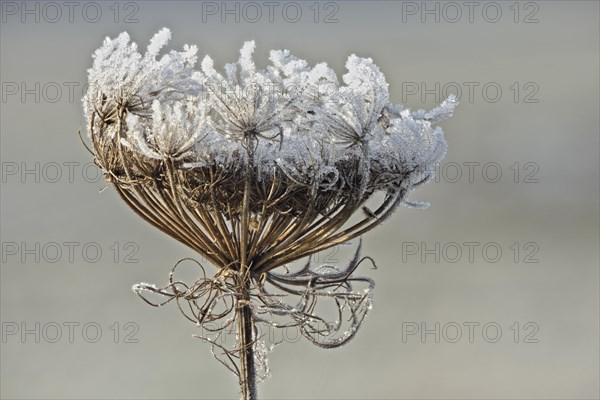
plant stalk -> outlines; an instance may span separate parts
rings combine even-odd
[[[249,305],[245,305],[237,309],[238,317],[238,339],[240,351],[240,361],[239,378],[242,397],[243,400],[257,400],[256,371],[254,356],[253,339],[253,329],[252,312]]]
[[[245,178],[240,229],[240,268],[239,273],[241,286],[239,286],[241,290],[237,311],[238,315],[238,343],[240,351],[240,365],[239,376],[242,398],[244,400],[257,400],[256,375],[256,370],[254,356],[254,344],[253,339],[254,325],[250,303],[250,292],[251,278],[247,247],[249,238],[249,221],[250,217],[249,204],[249,199],[253,167],[253,150],[251,140],[247,140],[246,142],[249,159]]]

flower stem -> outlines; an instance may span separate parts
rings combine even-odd
[[[240,353],[240,361],[239,378],[242,397],[243,400],[257,400],[256,375],[255,360],[254,360],[252,311],[249,305],[246,304],[238,308],[238,337]]]
[[[241,217],[240,236],[240,267],[239,274],[241,283],[240,287],[241,291],[237,309],[238,317],[238,337],[240,353],[240,363],[239,378],[243,400],[257,400],[256,377],[256,372],[254,356],[254,348],[253,335],[254,325],[250,303],[250,292],[251,278],[247,252],[249,221],[250,216],[249,205],[249,199],[253,167],[253,148],[251,140],[249,138],[246,142],[248,154],[248,164],[245,178]]]

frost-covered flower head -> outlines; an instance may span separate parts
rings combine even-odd
[[[275,236],[257,234],[250,254],[258,270],[263,271],[358,235],[391,213],[399,203],[414,204],[407,200],[408,191],[432,178],[435,167],[445,155],[446,145],[442,130],[434,124],[451,115],[458,101],[452,95],[434,110],[412,112],[401,105],[389,103],[388,85],[380,69],[369,59],[351,55],[346,64],[347,72],[339,83],[335,73],[324,62],[313,67],[286,51],[271,51],[269,67],[261,70],[253,63],[254,42],[245,42],[236,63],[227,64],[223,74],[217,71],[211,58],[204,57],[199,71],[195,69],[197,47],[185,45],[182,52],[174,51],[158,56],[172,34],[165,27],[153,37],[143,56],[126,33],[105,41],[95,54],[93,67],[89,71],[89,90],[84,99],[84,109],[97,162],[129,203],[157,226],[206,255],[212,242],[229,240],[225,230],[235,229],[243,202],[245,180],[249,177],[249,207],[252,220],[264,229],[280,229]],[[217,214],[223,219],[220,230],[214,218],[201,218],[190,225],[185,214],[198,209]],[[346,222],[353,213],[365,209],[365,220],[357,226],[340,231],[339,221]],[[386,199],[380,209],[372,211],[363,208],[367,200],[376,192],[384,192]],[[221,266],[237,262],[232,249],[210,259]],[[298,238],[314,238],[312,249],[294,249]],[[172,200],[177,213],[167,212],[162,197],[177,195]],[[323,97],[323,88],[337,89]],[[188,239],[190,227],[198,232]]]

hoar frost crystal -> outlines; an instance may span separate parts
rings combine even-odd
[[[95,161],[124,201],[146,221],[201,254],[217,271],[210,277],[202,265],[194,260],[202,276],[190,285],[176,279],[174,272],[184,259],[175,265],[164,288],[144,283],[133,286],[136,293],[153,306],[175,301],[185,316],[203,329],[200,336],[211,343],[215,357],[239,377],[243,398],[256,398],[255,380],[268,376],[267,347],[260,327],[294,329],[316,345],[328,348],[341,346],[354,336],[371,305],[372,279],[353,275],[363,261],[372,259],[360,256],[360,244],[348,266],[312,265],[311,254],[351,241],[381,223],[401,204],[423,206],[407,199],[408,192],[432,178],[435,167],[445,155],[446,145],[441,128],[432,125],[452,114],[458,100],[452,95],[434,110],[412,112],[401,105],[389,103],[388,84],[373,60],[350,55],[346,63],[347,72],[339,83],[336,74],[324,63],[312,67],[285,51],[270,51],[270,65],[264,70],[257,69],[252,59],[254,41],[243,44],[238,62],[225,65],[224,74],[217,72],[210,57],[204,57],[197,72],[197,47],[185,45],[182,52],[173,51],[157,56],[172,34],[165,27],[154,36],[143,56],[126,33],[105,41],[95,53],[93,66],[89,71],[89,90],[82,101]],[[321,314],[319,304],[329,301],[337,310],[333,316]],[[292,270],[285,266],[304,257],[308,260],[303,268]],[[370,208],[365,204],[380,192],[380,205]],[[225,337],[233,328],[237,333],[233,341]]]

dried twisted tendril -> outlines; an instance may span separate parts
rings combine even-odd
[[[300,334],[314,344],[323,348],[333,348],[342,346],[354,337],[372,305],[372,294],[375,284],[372,279],[353,275],[364,261],[370,261],[376,269],[373,259],[367,256],[361,258],[362,239],[350,262],[342,268],[327,264],[314,267],[310,257],[301,269],[294,271],[286,269],[286,273],[265,272],[251,283],[248,301],[241,297],[243,281],[236,271],[227,268],[221,269],[212,277],[207,277],[205,267],[195,259],[185,258],[178,261],[170,271],[167,285],[159,288],[152,284],[142,283],[132,286],[135,293],[147,303],[157,308],[175,300],[179,310],[186,318],[200,327],[203,333],[194,335],[211,344],[212,355],[232,372],[239,376],[240,372],[238,365],[241,350],[235,341],[229,344],[224,336],[234,330],[237,316],[236,309],[249,304],[253,315],[255,332],[253,345],[260,380],[266,379],[269,375],[267,355],[270,348],[286,339],[266,345],[264,327],[274,330],[287,330],[297,328]],[[191,261],[201,270],[200,277],[191,285],[174,278],[177,269],[184,261]],[[328,300],[334,305],[333,320],[321,314],[318,306]],[[161,296],[166,299],[157,302],[149,299],[148,293]]]

